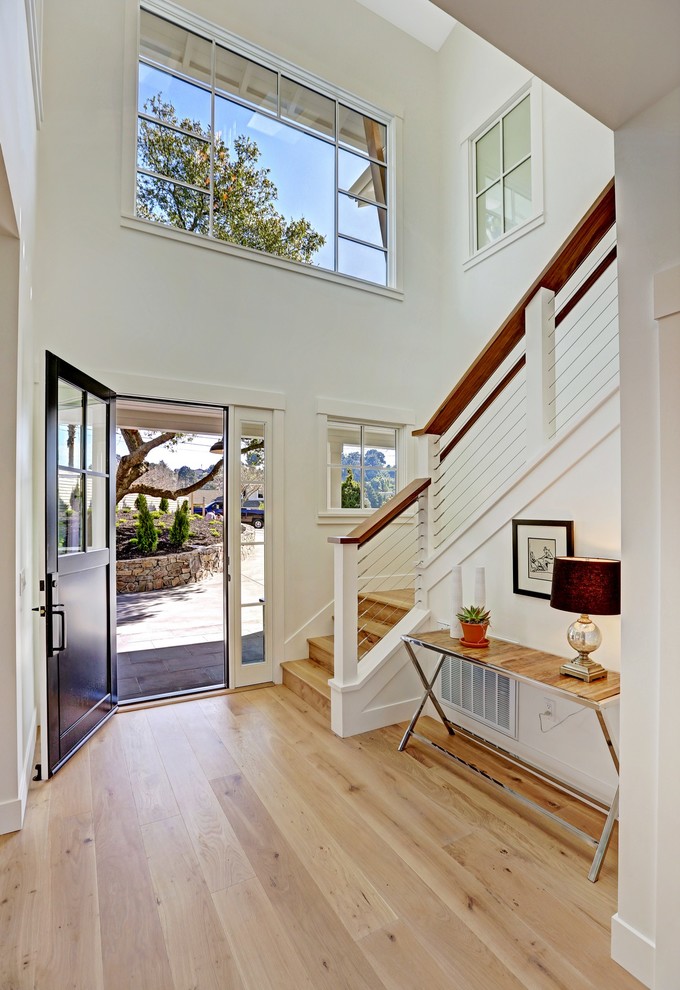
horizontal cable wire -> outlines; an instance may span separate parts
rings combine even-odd
[[[458,529],[466,523],[474,514],[480,506],[485,503],[481,502],[472,506],[466,515],[454,514],[441,528],[435,535],[435,546],[439,547]],[[511,461],[506,467],[512,468],[496,489],[495,492],[490,494],[488,498],[492,497],[501,487],[509,482],[523,470],[526,462],[525,453],[527,447],[523,447],[517,454],[518,462]]]
[[[509,413],[519,412],[518,417],[511,419],[509,414],[505,421],[507,425],[506,431],[494,438],[494,445],[478,456],[478,463],[485,460],[495,452],[511,431],[521,423],[525,416],[523,404],[518,402]],[[449,485],[444,497],[434,504],[434,521],[435,525],[442,513],[436,514],[455,494],[458,489],[467,482],[467,475],[464,469],[470,458],[466,462],[457,464],[460,480],[453,484]],[[476,476],[480,475],[479,469]]]
[[[608,337],[597,352],[587,359],[585,357],[586,351],[594,345],[605,332],[618,318],[618,311],[584,348],[580,355],[584,361],[578,366],[571,364],[558,375],[555,380],[555,388],[558,383],[562,383],[562,389],[573,383],[612,342],[616,340],[618,336],[618,332]],[[559,397],[559,392],[549,401],[548,405],[554,405]],[[575,372],[570,378],[565,381],[565,377],[572,368]]]
[[[612,236],[614,229],[612,227],[612,232],[604,237],[596,247],[582,263],[576,271],[580,271],[587,263],[592,262],[579,281],[571,290],[565,298],[561,298],[564,287],[560,292],[556,294],[556,301],[560,300],[556,309],[555,317],[564,308],[587,280],[597,267],[601,263],[608,253],[616,244],[616,235]]]
[[[502,405],[496,408],[492,407],[487,411],[489,415],[482,418],[469,434],[467,440],[453,457],[447,458],[447,466],[442,470],[439,464],[436,483],[440,486],[433,491],[433,500],[437,497],[447,483],[446,476],[454,468],[458,471],[466,467],[474,452],[465,460],[465,455],[474,448],[479,449],[480,445],[484,444],[493,431],[495,425],[499,419],[504,419],[515,411],[522,400],[521,395],[508,412],[508,407],[525,387],[526,383],[524,376],[520,376],[520,381],[509,395],[503,397],[505,401]]]
[[[615,313],[608,321],[607,326],[618,317],[618,298],[614,297],[610,302],[605,305],[595,316],[581,331],[557,357],[549,369],[551,371],[556,369],[558,363],[564,359],[570,350],[580,342],[588,332],[606,312],[612,305],[616,307]],[[565,343],[571,333],[579,327],[578,323],[573,326],[570,332],[563,337],[559,344]],[[583,345],[582,352],[590,345],[588,341]]]
[[[582,322],[590,311],[602,298],[606,293],[618,280],[618,276],[615,274],[614,278],[609,282],[589,305],[574,321],[563,333],[559,342],[556,341],[554,346],[549,351],[550,355],[554,353],[559,344],[564,342]],[[593,320],[587,325],[586,330],[595,322],[598,316],[602,313],[613,303],[618,303],[618,292],[616,292],[614,298],[604,305],[596,314]],[[554,360],[559,360],[559,357]]]
[[[549,422],[555,423],[560,416],[564,415],[566,411],[588,386],[596,382],[598,375],[602,374],[613,362],[617,362],[619,356],[618,352],[599,370],[597,375],[588,380],[577,393],[574,394],[565,405]],[[619,373],[618,363],[617,366],[607,379],[597,387],[596,392],[603,391],[607,386]],[[561,429],[582,409],[588,400],[582,404],[558,427]]]
[[[435,533],[435,539],[440,535],[451,520],[456,518],[475,498],[479,496],[480,492],[477,492],[474,497],[456,508],[452,505],[447,513],[440,515],[440,520],[445,514],[448,518],[448,523],[446,519],[441,527]],[[489,487],[510,464],[515,460],[522,457],[526,450],[526,441],[524,445],[514,452],[506,462],[500,466],[499,470],[491,477],[487,483]],[[483,498],[479,500],[477,504],[473,506],[469,514],[471,514],[489,498],[493,496],[499,489],[504,482],[500,482],[494,489],[486,492]],[[512,446],[523,439],[525,435],[523,431],[511,441],[508,445],[498,456],[494,464],[498,464],[499,458],[504,454],[511,450]],[[523,465],[519,464],[512,470],[516,470]]]

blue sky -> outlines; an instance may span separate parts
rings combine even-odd
[[[259,166],[270,169],[270,177],[279,190],[275,208],[287,219],[305,217],[314,229],[326,237],[326,243],[314,257],[314,264],[333,270],[334,266],[335,149],[333,145],[270,117],[221,97],[216,97],[215,130],[231,149],[237,136],[244,135],[256,143],[260,151]],[[139,71],[139,109],[143,109],[145,102],[160,92],[164,100],[173,104],[178,118],[198,121],[205,132],[210,128],[210,92],[140,62]],[[340,271],[383,284],[387,283],[384,253],[349,241],[339,240]],[[340,196],[340,231],[380,245],[380,230],[376,208],[369,206],[358,209],[353,199]],[[366,159],[342,150],[340,156],[341,184],[351,185],[366,169]]]

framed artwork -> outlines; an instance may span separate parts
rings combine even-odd
[[[556,556],[574,556],[574,521],[557,520],[539,521],[533,520],[513,519],[512,524],[513,564],[513,593],[545,599],[550,599],[553,571],[553,563]]]

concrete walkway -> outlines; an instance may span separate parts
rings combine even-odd
[[[219,574],[199,583],[158,591],[117,595],[117,628],[119,695],[123,700],[188,690],[224,683],[224,575]],[[242,609],[243,661],[261,659],[263,610],[258,601],[264,597],[264,546],[259,542],[242,562],[242,603],[258,603],[255,607]]]

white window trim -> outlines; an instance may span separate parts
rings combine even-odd
[[[121,226],[190,243],[194,245],[281,268],[392,298],[400,301],[403,297],[401,278],[401,243],[397,233],[400,199],[396,192],[399,182],[397,166],[400,159],[401,120],[398,115],[380,108],[342,87],[334,85],[297,65],[167,0],[127,0],[125,37],[123,125],[121,189]],[[288,259],[143,220],[136,213],[137,107],[140,30],[139,13],[141,5],[146,9],[208,39],[214,40],[279,73],[288,75],[329,98],[340,101],[384,124],[387,132],[388,187],[387,196],[388,238],[386,286]]]
[[[511,244],[544,222],[543,141],[543,92],[540,80],[533,77],[502,106],[482,123],[467,139],[468,177],[469,226],[468,247],[469,256],[463,264],[463,271],[467,270]],[[531,166],[532,188],[532,215],[526,221],[504,234],[494,242],[479,249],[475,246],[476,228],[475,144],[479,137],[496,122],[505,115],[527,95],[531,97]]]
[[[328,507],[327,472],[327,437],[329,420],[391,428],[396,429],[397,470],[396,489],[398,493],[408,482],[411,450],[413,442],[411,433],[415,425],[415,416],[413,410],[390,408],[357,403],[344,400],[319,399],[317,403],[318,469],[318,501],[317,520],[319,524],[355,525],[373,514],[374,509],[341,509]],[[397,522],[408,522],[414,512],[404,512]]]

